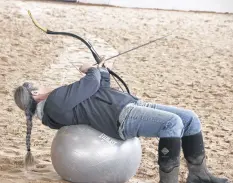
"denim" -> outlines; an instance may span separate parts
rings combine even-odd
[[[130,138],[143,136],[144,137],[154,137],[163,138],[176,137],[181,138],[184,136],[188,136],[196,134],[201,131],[201,123],[196,113],[191,110],[189,110],[172,106],[164,105],[160,104],[148,103],[140,100],[136,102],[126,105],[121,112],[119,118],[119,122],[120,124],[118,132],[120,136],[123,140],[130,139]]]

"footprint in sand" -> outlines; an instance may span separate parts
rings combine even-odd
[[[1,155],[4,156],[9,156],[7,157],[11,156],[10,157],[12,156],[13,157],[21,155],[20,150],[19,149],[11,148],[7,147],[9,148],[6,148],[2,151],[0,151]]]

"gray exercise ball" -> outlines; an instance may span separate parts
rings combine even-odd
[[[128,181],[131,177],[135,175],[140,165],[141,159],[141,145],[138,138],[134,138],[124,141],[118,140],[110,137],[86,125],[75,125],[63,127],[58,131],[53,140],[51,150],[51,157],[54,168],[59,175],[65,180],[76,183],[123,183]]]

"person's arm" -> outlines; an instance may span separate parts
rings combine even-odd
[[[96,68],[90,67],[86,73],[86,75],[77,82],[74,83],[68,86],[69,88],[68,93],[71,93],[73,97],[74,96],[78,96],[75,98],[80,98],[78,99],[77,99],[77,103],[79,103],[87,99],[93,95],[93,94],[97,92],[100,86],[101,75],[100,74],[99,70]]]
[[[99,69],[101,76],[100,86],[103,87],[110,87],[110,74],[107,69],[108,68],[100,67]]]
[[[56,102],[62,107],[60,108],[69,108],[69,109],[74,107],[80,103],[91,97],[91,96],[97,92],[100,86],[100,82],[101,78],[100,72],[97,68],[91,67],[85,72],[86,75],[78,81],[75,82],[69,85],[62,87],[59,89],[55,91],[53,95],[55,95],[57,100],[61,100]]]

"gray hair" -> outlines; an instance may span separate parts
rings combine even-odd
[[[30,147],[31,145],[31,140],[30,142],[31,137],[31,133],[33,124],[32,123],[32,119],[36,112],[37,103],[33,98],[31,92],[32,91],[37,89],[35,88],[34,88],[32,83],[29,83],[27,82],[15,89],[14,96],[14,100],[16,104],[19,108],[25,112],[26,118],[27,132],[26,137],[26,141],[27,153],[25,159],[25,164],[26,168],[33,165],[34,163],[34,159],[32,155]]]

